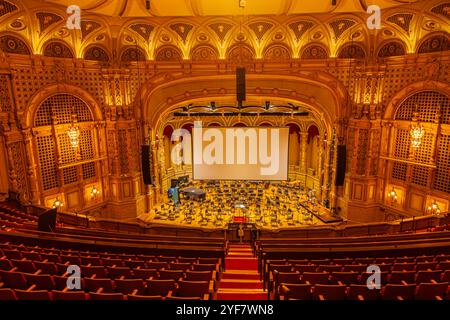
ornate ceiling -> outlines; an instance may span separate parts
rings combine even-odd
[[[105,62],[133,62],[137,60],[176,61],[186,60],[211,61],[222,59],[241,64],[254,59],[287,60],[294,58],[306,59],[347,58],[369,59],[379,57],[386,57],[410,53],[449,50],[450,14],[450,2],[439,0],[378,0],[377,4],[382,7],[382,30],[367,30],[366,21],[369,15],[364,10],[365,0],[338,0],[336,7],[331,6],[331,0],[306,1],[302,0],[247,0],[247,8],[239,9],[237,0],[151,0],[151,10],[146,12],[144,0],[80,0],[76,2],[82,7],[81,20],[81,30],[67,30],[66,23],[68,16],[66,9],[73,1],[59,0],[0,0],[0,48],[7,53],[35,54],[55,57],[80,58]]]
[[[242,0],[150,0],[150,10],[146,10],[146,0],[79,0],[75,3],[89,13],[111,16],[132,17],[147,17],[151,16],[162,17],[182,17],[205,16],[254,15],[282,15],[301,14],[366,12],[366,0],[337,0],[336,6],[333,6],[331,0],[316,0],[312,1],[298,0],[245,0],[245,7],[238,6]],[[384,9],[403,4],[409,4],[419,2],[427,2],[424,0],[378,0],[377,5]],[[67,6],[73,2],[65,0],[45,0],[58,5],[64,4]]]

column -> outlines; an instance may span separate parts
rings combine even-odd
[[[306,159],[307,148],[308,132],[302,131],[300,134],[301,140],[300,151],[301,149],[300,162],[300,169],[301,173],[307,173],[307,163]]]

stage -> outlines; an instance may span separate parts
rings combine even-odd
[[[331,214],[330,210],[321,205],[311,196],[311,190],[304,190],[296,183],[238,182],[231,182],[218,181],[211,183],[195,183],[181,190],[182,197],[180,205],[174,206],[170,201],[155,207],[152,211],[140,217],[141,220],[147,223],[169,224],[207,228],[228,228],[229,224],[238,223],[251,223],[258,229],[270,229],[305,227],[339,223],[343,220]]]

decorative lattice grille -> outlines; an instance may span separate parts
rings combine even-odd
[[[63,133],[58,135],[59,148],[60,158],[60,165],[64,165],[72,163],[76,160],[76,153],[70,142],[69,136],[65,133]]]
[[[421,166],[414,165],[412,170],[412,183],[422,186],[427,186],[427,183],[429,178],[430,172],[430,168]]]
[[[71,167],[65,168],[63,169],[63,173],[64,183],[65,185],[77,182],[78,180],[77,167],[75,166]]]
[[[85,102],[75,96],[67,94],[56,94],[45,100],[39,107],[35,120],[35,127],[51,125],[52,123],[52,116],[55,117],[56,123],[54,124],[66,124],[72,122],[72,115],[76,113],[78,122],[87,122],[93,120],[92,114]]]
[[[450,106],[449,97],[436,91],[424,91],[415,94],[406,99],[397,110],[395,117],[396,120],[402,120],[411,121],[417,105],[417,112],[419,112],[419,121],[424,122],[435,122],[437,113],[441,112],[442,116],[442,122],[448,124],[450,123]]]
[[[407,165],[406,163],[396,162],[394,162],[392,170],[392,178],[403,181],[406,181]]]
[[[95,163],[93,162],[89,162],[91,163],[86,163],[82,165],[83,177],[83,179],[87,179],[94,178],[96,175]]]
[[[51,135],[47,136],[41,136],[37,137],[37,142],[40,168],[43,187],[44,190],[48,190],[59,186],[57,173],[55,159],[55,154],[54,141]]]
[[[369,130],[367,129],[360,129],[359,132],[359,138],[358,145],[357,158],[358,162],[357,167],[357,173],[360,175],[364,175],[365,173],[367,157],[367,151],[369,139]]]
[[[437,168],[434,181],[434,189],[450,193],[450,135],[442,135],[439,140],[438,148],[439,150],[437,161]]]
[[[94,159],[94,154],[93,141],[92,132],[89,130],[83,130],[81,132],[79,140],[80,140],[80,146],[79,144],[81,159],[84,160]]]
[[[396,137],[395,142],[396,140],[394,151],[394,156],[396,159],[400,159],[404,160],[408,159],[409,155],[410,143],[410,135],[408,130],[402,129],[397,129],[396,132]]]
[[[424,163],[429,163],[432,152],[432,147],[434,136],[433,134],[429,133],[425,133],[423,137],[422,138],[420,146],[415,150],[414,156],[414,160],[417,162]]]

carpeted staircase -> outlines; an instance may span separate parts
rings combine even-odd
[[[217,293],[217,300],[267,300],[267,295],[263,290],[263,285],[258,272],[257,258],[254,257],[250,245],[244,244],[229,245],[230,247],[225,262],[226,271],[223,274],[219,285],[219,289]]]

